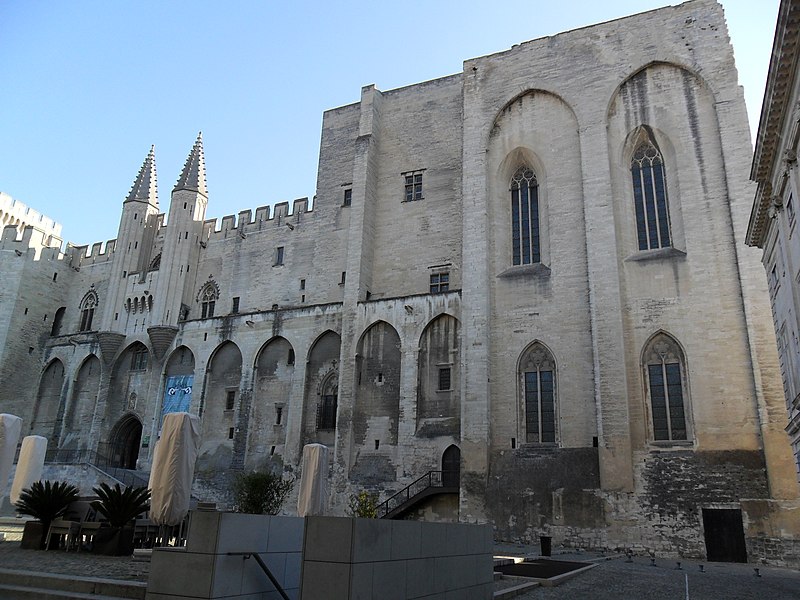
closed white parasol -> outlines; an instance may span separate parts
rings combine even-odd
[[[15,474],[11,489],[10,500],[12,504],[16,504],[20,497],[21,493],[24,489],[29,488],[31,484],[41,479],[47,446],[47,439],[41,436],[26,436],[23,440]]]
[[[150,519],[156,524],[173,526],[179,524],[187,514],[190,506],[191,486],[200,444],[200,422],[198,417],[185,412],[164,414],[161,436],[156,446],[150,479],[151,498]]]
[[[0,503],[4,497],[6,492],[8,481],[21,431],[22,418],[14,415],[4,413],[0,415]]]
[[[302,471],[297,508],[298,516],[306,516],[323,515],[327,506],[328,492],[328,484],[327,480],[328,470],[328,448],[320,444],[308,444],[303,447],[303,458]]]

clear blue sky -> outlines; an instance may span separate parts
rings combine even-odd
[[[664,6],[665,0],[479,1],[334,2],[218,1],[84,1],[0,0],[0,190],[62,223],[64,240],[85,244],[116,237],[121,205],[151,145],[155,143],[161,208],[167,211],[170,192],[199,129],[203,131],[210,199],[208,218],[314,194],[322,111],[359,100],[361,86],[373,83],[382,91],[462,71],[462,60],[508,49],[516,43]],[[778,0],[724,0],[724,5],[753,132],[756,130],[777,15]]]

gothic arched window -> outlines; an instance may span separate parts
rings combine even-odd
[[[538,185],[535,173],[529,167],[521,167],[515,172],[511,182],[511,216],[513,256],[513,265],[519,265],[541,262],[540,241]]]
[[[665,171],[661,154],[652,141],[648,140],[639,145],[633,155],[631,163],[631,169],[639,250],[657,249],[672,246],[669,217]]]
[[[219,296],[218,290],[216,286],[213,282],[210,282],[205,285],[200,294],[201,312],[201,319],[210,318],[214,316],[215,308],[215,303]]]
[[[660,333],[651,339],[646,348],[643,357],[644,376],[648,393],[652,422],[653,440],[661,441],[689,440],[689,432],[687,424],[686,405],[688,397],[685,376],[685,363],[683,354],[676,340],[664,333]]]
[[[81,318],[79,330],[80,332],[91,331],[94,312],[98,305],[98,297],[94,290],[90,290],[84,297],[80,304]]]
[[[526,351],[521,359],[519,368],[520,386],[522,394],[522,406],[525,424],[525,438],[527,443],[556,443],[556,390],[555,361],[549,350],[541,342],[534,342]]]
[[[323,383],[320,401],[318,405],[317,420],[317,430],[334,430],[336,426],[336,416],[338,404],[337,400],[338,390],[338,378],[334,373]]]

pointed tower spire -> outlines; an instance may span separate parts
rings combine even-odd
[[[206,177],[202,139],[202,132],[200,132],[186,161],[181,174],[173,190],[173,191],[184,190],[188,190],[195,191],[207,197]]]
[[[149,203],[158,206],[157,179],[154,149],[152,145],[150,150],[126,199],[126,203],[135,201]]]

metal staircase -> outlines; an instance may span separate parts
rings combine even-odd
[[[149,481],[149,473],[120,467],[112,466],[113,461],[101,452],[87,449],[75,450],[53,449],[46,452],[45,463],[52,464],[88,464],[126,487],[148,487]]]
[[[378,518],[392,519],[400,517],[423,500],[431,496],[442,494],[459,494],[459,471],[429,471],[407,486],[378,505],[377,510]]]

